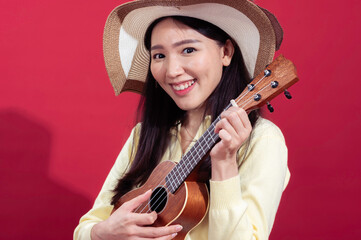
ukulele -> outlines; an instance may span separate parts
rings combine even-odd
[[[146,192],[147,190],[152,189],[152,193],[150,199],[139,206],[134,212],[139,213],[148,213],[154,211],[158,214],[157,219],[152,226],[166,226],[172,224],[179,224],[183,226],[182,231],[178,233],[175,239],[179,240],[183,240],[188,233],[201,222],[208,210],[208,201],[209,197],[207,187],[205,183],[199,182],[198,170],[201,160],[206,157],[213,146],[219,139],[218,134],[214,133],[216,123],[222,118],[218,116],[206,131],[194,145],[181,159],[178,164],[172,161],[166,161],[159,164],[153,171],[144,185],[123,195],[115,205],[112,213],[124,203]],[[238,97],[227,106],[225,110],[236,104],[248,112],[267,104],[268,109],[273,113],[273,108],[268,102],[284,91],[287,98],[292,98],[286,89],[298,81],[298,79],[295,67],[292,62],[280,55],[260,74],[249,84]]]

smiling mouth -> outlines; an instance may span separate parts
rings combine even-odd
[[[193,80],[183,83],[175,85],[173,84],[171,85],[174,90],[179,91],[184,90],[192,86],[195,82],[195,80]]]

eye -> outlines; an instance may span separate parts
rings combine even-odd
[[[166,56],[160,53],[157,53],[153,55],[153,59],[160,59],[165,57]]]
[[[183,53],[188,54],[192,53],[197,50],[194,49],[196,48],[188,47],[190,48],[185,48],[183,51]]]

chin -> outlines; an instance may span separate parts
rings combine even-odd
[[[186,104],[176,103],[177,106],[181,109],[185,111],[191,110],[192,108],[192,106]]]
[[[205,105],[203,104],[193,104],[195,103],[190,104],[188,103],[184,104],[180,103],[176,103],[178,107],[184,111],[188,111],[200,109]]]

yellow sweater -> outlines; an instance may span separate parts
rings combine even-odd
[[[282,134],[278,127],[268,120],[260,118],[254,127],[249,147],[244,158],[245,146],[239,150],[239,159],[244,159],[239,170],[239,176],[223,181],[210,181],[210,204],[208,212],[202,222],[187,235],[186,240],[236,240],[267,239],[272,228],[276,213],[282,193],[290,178],[290,174],[287,165],[287,148]],[[92,208],[81,219],[74,232],[74,240],[89,240],[91,228],[97,223],[108,218],[112,209],[110,202],[113,195],[112,191],[118,180],[127,171],[129,164],[132,149],[133,140],[138,138],[140,123],[132,131],[109,174]],[[174,130],[174,136],[169,147],[163,156],[162,161],[168,160],[179,161],[182,155],[178,131]],[[199,139],[210,124],[210,120],[208,116],[198,130],[195,140]],[[187,151],[192,147],[194,143],[189,146]]]

